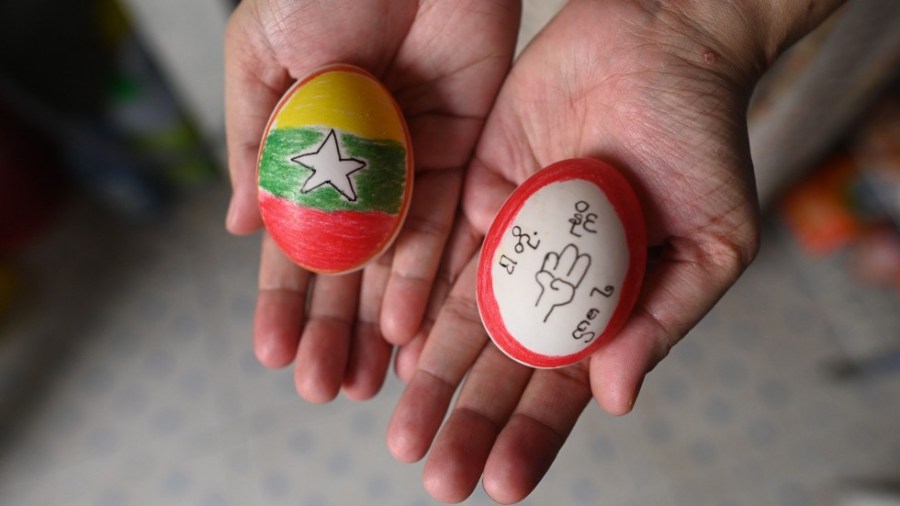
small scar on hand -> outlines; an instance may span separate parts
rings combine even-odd
[[[717,63],[719,59],[719,55],[713,49],[707,49],[703,52],[702,57],[703,61],[708,65],[713,65]]]

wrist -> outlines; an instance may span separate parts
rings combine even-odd
[[[760,30],[759,35],[759,43],[766,57],[767,64],[771,64],[782,53],[794,43],[814,29],[842,4],[845,0],[807,0],[803,2],[778,0],[730,0],[739,9],[746,10],[752,13]]]
[[[732,79],[752,85],[787,48],[817,26],[842,4],[844,0],[809,0],[802,2],[791,0],[664,0],[655,2],[644,1],[638,2],[671,33],[666,42],[686,60],[719,67]]]

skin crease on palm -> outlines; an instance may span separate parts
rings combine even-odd
[[[758,212],[746,131],[746,105],[756,79],[787,43],[819,23],[840,1],[810,2],[798,13],[765,8],[766,0],[709,4],[697,1],[572,0],[529,46],[509,73],[491,110],[491,104],[512,50],[518,6],[515,2],[460,2],[471,6],[493,5],[455,21],[467,26],[451,29],[453,16],[428,14],[453,2],[396,2],[362,2],[343,14],[370,20],[382,15],[393,26],[320,45],[309,41],[318,31],[292,2],[243,2],[241,9],[268,8],[255,14],[258,25],[232,20],[227,46],[229,143],[235,194],[227,224],[234,233],[258,228],[252,168],[266,115],[290,81],[323,62],[344,61],[367,67],[385,80],[408,116],[417,158],[417,184],[408,230],[398,239],[393,258],[367,268],[361,275],[319,279],[305,321],[302,314],[309,275],[290,265],[270,242],[264,242],[254,340],[259,358],[268,365],[284,365],[296,358],[298,391],[309,400],[330,400],[341,386],[353,398],[373,396],[382,380],[391,348],[379,338],[379,326],[390,342],[403,345],[394,360],[397,373],[408,384],[388,428],[388,448],[397,459],[411,463],[428,455],[423,478],[427,491],[443,502],[466,499],[482,477],[486,492],[498,502],[513,503],[527,496],[541,480],[583,410],[592,398],[611,414],[629,413],[645,376],[724,293],[755,255],[758,242]],[[563,369],[535,371],[508,360],[486,337],[475,306],[474,274],[478,247],[501,203],[518,184],[551,162],[582,156],[602,158],[620,168],[639,194],[655,255],[634,313],[620,333],[583,362]],[[414,255],[428,259],[414,269],[421,281],[411,285],[399,273]],[[413,315],[402,325],[393,320],[396,307]],[[445,420],[452,396],[462,386],[450,416]],[[309,2],[310,10],[341,2]],[[286,55],[316,54],[315,62]],[[491,40],[503,50],[482,51]],[[460,184],[459,210],[450,228]],[[416,330],[427,299],[425,324]],[[279,65],[265,64],[266,51]],[[389,29],[407,34],[394,40]],[[443,252],[440,267],[433,251]],[[324,34],[337,30],[325,22]]]

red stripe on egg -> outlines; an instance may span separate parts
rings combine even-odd
[[[336,211],[332,212],[301,206],[289,200],[274,196],[260,189],[259,196],[260,209],[268,231],[285,254],[296,262],[302,261],[304,267],[319,273],[334,273],[351,271],[362,267],[372,258],[382,252],[391,243],[401,224],[396,215],[379,212]]]

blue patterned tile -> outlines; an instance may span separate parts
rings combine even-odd
[[[749,374],[745,365],[740,361],[733,359],[726,359],[719,362],[716,367],[716,375],[718,379],[723,385],[734,388],[742,386],[746,384],[748,379]]]
[[[695,441],[689,445],[688,450],[693,463],[705,467],[714,464],[720,457],[718,450],[713,442],[704,439],[704,440]]]
[[[372,436],[376,431],[376,427],[377,421],[375,416],[370,410],[361,410],[353,415],[350,422],[351,432],[356,436],[362,438],[367,438]]]
[[[777,427],[770,420],[759,418],[750,421],[746,428],[746,432],[749,439],[754,445],[761,446],[768,446],[776,442],[778,435]]]
[[[591,455],[595,462],[606,462],[615,460],[616,456],[615,446],[610,438],[604,435],[595,435],[590,443]]]
[[[135,331],[128,331],[116,332],[106,341],[106,349],[111,352],[114,356],[122,358],[130,358],[138,351],[141,341],[141,335]]]
[[[770,408],[780,408],[786,406],[791,397],[790,390],[787,384],[779,380],[770,378],[765,380],[759,385],[758,390],[761,398]]]
[[[174,350],[164,349],[154,349],[147,352],[144,356],[144,365],[150,377],[161,380],[169,379],[176,369],[176,358]]]
[[[83,429],[88,422],[84,412],[81,408],[75,405],[69,405],[64,408],[53,412],[53,417],[50,421],[49,427],[56,435],[67,436],[72,435]],[[0,426],[0,431],[5,434],[8,433],[6,427]]]
[[[688,367],[695,367],[703,363],[705,359],[705,353],[702,345],[688,335],[686,338],[681,341],[673,348],[669,358],[678,362]]]
[[[177,432],[184,427],[187,415],[179,408],[171,406],[167,406],[160,409],[150,416],[150,425],[153,432],[158,436],[166,436]]]
[[[303,506],[327,506],[332,503],[328,500],[328,498],[318,493],[314,493],[305,497],[302,502]]]
[[[216,490],[206,491],[201,500],[201,506],[228,506],[230,503],[226,497],[222,492]]]
[[[106,367],[96,364],[80,372],[77,380],[83,392],[92,396],[100,396],[109,392],[114,387],[114,376]]]
[[[782,506],[811,506],[815,504],[813,497],[807,488],[797,483],[790,482],[786,482],[779,485],[777,491],[777,496],[778,504]]]
[[[666,445],[671,443],[674,441],[675,435],[673,427],[666,419],[661,416],[655,416],[647,419],[644,424],[644,430],[651,442],[657,445]]]
[[[209,375],[207,371],[198,369],[191,369],[180,376],[178,383],[180,392],[187,400],[196,401],[202,398],[209,390]]]
[[[96,506],[123,506],[131,504],[128,494],[123,489],[117,488],[112,489],[108,489],[101,492],[94,500],[93,504]]]
[[[306,456],[310,454],[314,448],[315,442],[313,437],[306,429],[298,429],[289,436],[288,446],[295,455],[302,456]]]
[[[599,499],[599,495],[596,484],[593,480],[582,478],[573,482],[570,487],[570,496],[573,500],[574,504],[585,505],[590,505],[597,504]]]
[[[391,477],[383,473],[375,473],[367,478],[364,486],[367,496],[372,499],[377,503],[385,503],[386,500],[391,497],[392,487],[392,482]]]
[[[740,350],[750,350],[757,347],[761,339],[761,332],[758,325],[755,321],[737,321],[726,331],[731,337],[731,341],[735,343]]]
[[[248,322],[252,322],[255,309],[255,292],[253,298],[246,294],[242,294],[235,297],[230,301],[228,315],[230,321],[245,324]]]
[[[172,320],[170,324],[170,330],[172,334],[179,337],[184,340],[190,339],[198,335],[200,329],[200,325],[195,315],[189,314],[181,313]]]
[[[271,500],[279,500],[287,498],[290,492],[291,486],[290,478],[285,474],[279,471],[269,471],[262,476],[261,485],[262,492],[265,498]]]
[[[249,349],[243,353],[240,358],[240,369],[242,376],[248,379],[261,376],[263,373],[268,372],[265,367],[261,364],[253,352],[253,351]]]
[[[327,469],[331,475],[340,477],[345,476],[350,472],[353,467],[353,460],[349,454],[343,451],[337,451],[328,457],[326,464]]]
[[[673,375],[670,375],[661,386],[664,397],[669,404],[679,404],[684,402],[689,398],[690,390],[686,382],[682,379]]]
[[[171,470],[165,474],[161,484],[161,488],[170,499],[177,499],[186,496],[191,488],[192,484],[192,478],[187,470],[177,468]]]
[[[712,397],[706,401],[704,408],[704,416],[709,422],[715,425],[725,425],[733,421],[735,416],[733,404],[729,401],[718,397]]]
[[[88,451],[91,455],[96,457],[109,455],[115,452],[119,449],[120,443],[118,433],[111,427],[103,425],[98,425],[86,434],[85,439],[85,445]]]

